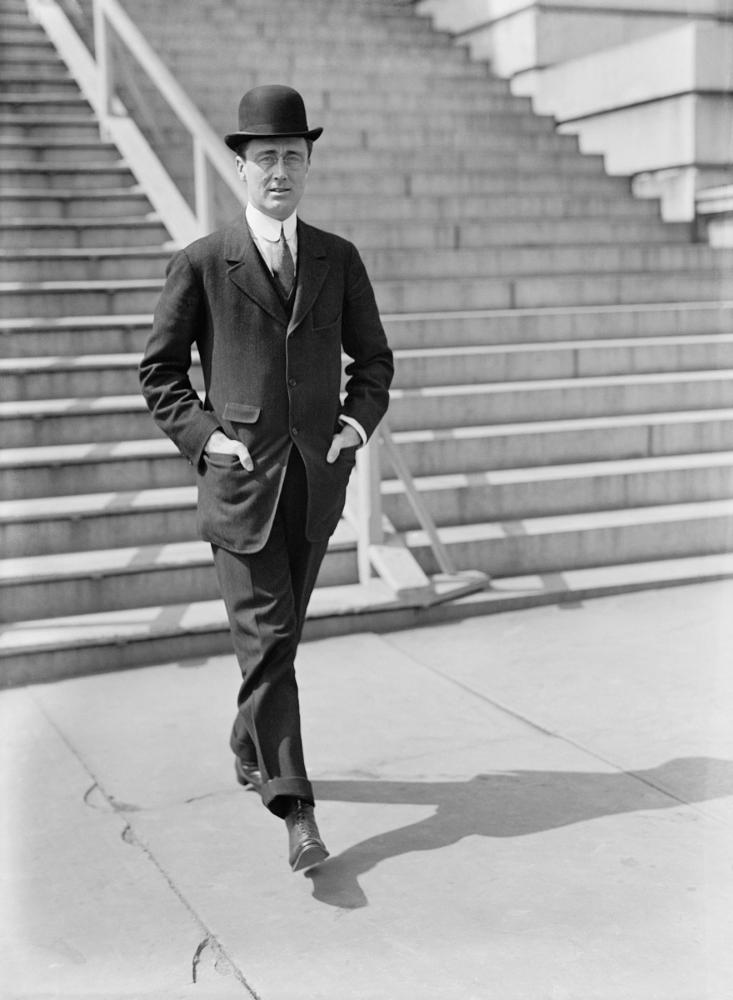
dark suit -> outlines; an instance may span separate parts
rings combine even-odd
[[[244,677],[232,739],[233,751],[246,759],[255,748],[264,779],[263,800],[273,811],[282,812],[282,795],[313,799],[303,763],[293,662],[307,604],[329,538],[341,515],[356,449],[348,449],[331,465],[324,460],[342,414],[353,416],[370,436],[386,410],[393,366],[370,283],[356,249],[347,241],[298,221],[298,274],[292,301],[282,299],[243,220],[194,243],[173,257],[140,370],[143,393],[157,423],[196,468],[199,494],[199,525],[202,536],[212,543],[222,595],[227,606],[234,644]],[[216,428],[246,444],[254,462],[254,472],[245,471],[234,456],[204,456],[204,445]],[[191,346],[196,343],[201,359],[206,395],[203,406],[189,380]],[[350,356],[343,404],[340,397],[343,349]]]

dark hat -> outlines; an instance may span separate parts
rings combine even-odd
[[[324,130],[320,127],[309,129],[307,124],[305,106],[301,95],[294,89],[281,85],[264,85],[251,89],[240,100],[238,116],[239,131],[224,136],[226,144],[235,151],[244,140],[254,138],[285,137],[301,137],[311,140],[317,139]]]

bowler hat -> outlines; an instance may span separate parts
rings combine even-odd
[[[320,127],[309,129],[307,124],[305,106],[301,95],[294,89],[281,85],[263,85],[252,89],[245,94],[240,101],[238,115],[239,131],[225,135],[225,142],[235,152],[243,141],[253,138],[290,137],[302,137],[312,141],[318,138],[324,130]]]

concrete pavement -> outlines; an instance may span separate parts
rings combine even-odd
[[[733,997],[733,730],[733,582],[728,581],[513,612],[385,635],[363,634],[305,643],[299,659],[306,751],[318,798],[317,817],[333,859],[305,878],[287,869],[285,828],[234,782],[227,740],[238,675],[232,656],[81,678],[0,693],[3,828],[0,996],[5,1000],[64,998],[106,1000],[247,1000],[721,1000]]]

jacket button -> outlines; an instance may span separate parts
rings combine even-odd
[[[289,378],[288,379],[288,384],[290,387],[294,387],[297,385],[297,381],[295,378],[291,377]]]
[[[299,432],[298,428],[296,427],[292,427],[291,432],[291,433],[293,436],[297,436]]]

